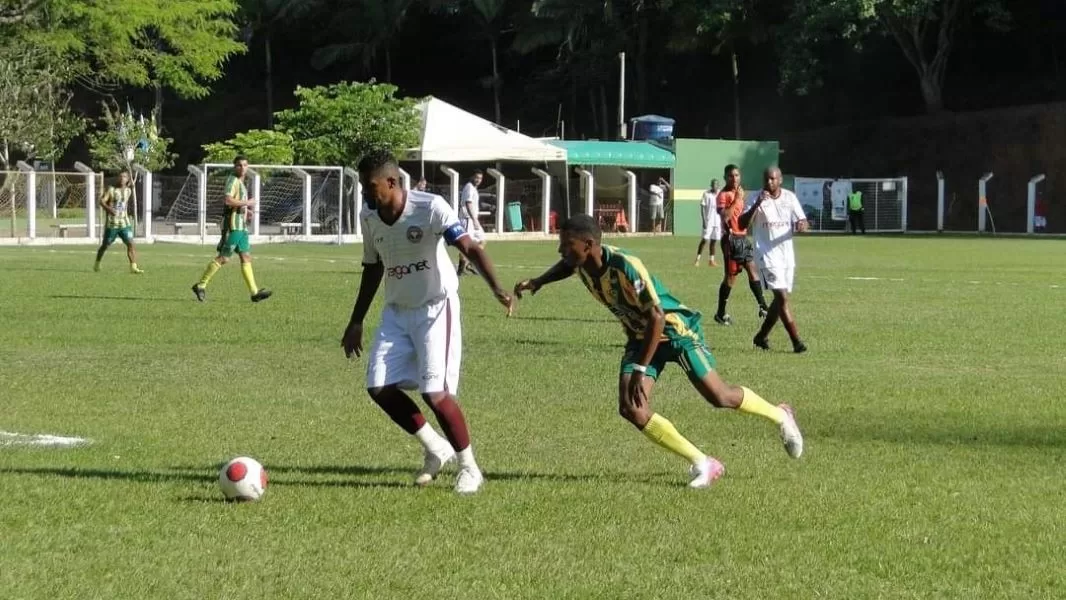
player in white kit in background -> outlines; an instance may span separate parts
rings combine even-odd
[[[769,350],[768,336],[778,320],[781,320],[792,342],[794,353],[803,353],[808,349],[799,337],[789,300],[792,291],[796,264],[793,242],[794,231],[807,232],[809,226],[801,204],[794,193],[781,187],[782,175],[778,167],[770,167],[764,173],[764,186],[756,201],[740,218],[741,227],[751,227],[754,233],[756,261],[764,287],[772,291],[773,299],[763,324],[753,340],[754,345],[765,350]]]
[[[443,465],[457,457],[459,471],[454,489],[461,494],[477,492],[484,478],[475,460],[465,419],[456,399],[461,357],[461,332],[457,277],[443,242],[453,245],[480,270],[499,302],[512,311],[512,297],[498,284],[491,260],[464,229],[449,203],[439,196],[402,188],[397,162],[389,152],[379,151],[366,156],[357,166],[366,201],[362,214],[363,270],[358,295],[341,343],[348,357],[362,355],[363,322],[382,279],[386,277],[385,302],[380,323],[369,352],[367,384],[368,394],[401,428],[418,439],[425,451],[423,468],[416,477],[416,484],[426,485],[436,477]],[[436,432],[404,390],[418,390],[434,412],[445,437]]]
[[[717,265],[716,258],[716,243],[722,239],[722,225],[721,218],[717,211],[718,179],[712,179],[708,190],[704,192],[701,198],[700,209],[703,226],[694,266],[699,266],[704,245],[709,243],[709,266],[713,267]]]
[[[480,215],[479,193],[478,188],[483,180],[483,174],[481,170],[474,170],[468,181],[463,187],[460,194],[459,213],[460,223],[470,236],[474,243],[484,249],[485,245],[484,232],[479,219]],[[475,269],[464,255],[460,254],[459,262],[456,271],[460,276],[467,272],[478,274]]]

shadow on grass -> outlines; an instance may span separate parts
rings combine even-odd
[[[48,298],[66,300],[97,300],[120,301],[130,301],[141,302],[148,301],[155,302],[159,301],[188,303],[191,299],[181,299],[165,297],[116,296],[98,295],[49,295]]]
[[[562,322],[598,323],[615,323],[616,321],[612,319],[598,318],[571,317],[559,316],[526,316],[516,313],[513,319],[521,321],[539,321]],[[482,315],[486,317],[491,315]]]
[[[414,488],[411,478],[414,469],[386,466],[335,465],[299,466],[267,466],[271,485],[286,486],[372,488]],[[131,470],[92,468],[33,467],[29,468],[0,468],[0,475],[23,475],[82,479],[117,480],[141,483],[161,483],[192,482],[213,485],[222,463],[213,466],[195,467],[172,467],[167,470]],[[622,483],[626,484],[675,485],[684,482],[677,472],[643,473],[624,474],[599,472],[583,474],[563,473],[515,472],[487,470],[484,475],[488,481],[509,482],[522,482],[535,481],[584,484]],[[178,499],[183,502],[216,502],[212,496],[187,495]],[[325,475],[348,477],[357,479],[309,479],[305,477]],[[454,468],[445,471],[444,478],[454,477]],[[368,477],[387,477],[390,479],[364,479]]]
[[[895,424],[882,422],[864,425],[853,424],[830,431],[819,431],[816,437],[854,442],[879,442],[906,445],[921,445],[926,444],[946,446],[990,447],[1025,447],[1037,449],[1052,448],[1066,448],[1066,428],[1053,426],[988,428],[984,427],[967,428],[963,425],[918,423],[910,421],[900,421]]]

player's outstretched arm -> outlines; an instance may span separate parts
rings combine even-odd
[[[384,275],[384,266],[380,261],[372,264],[364,264],[358,293],[350,319],[342,338],[342,345],[347,357],[358,356],[362,354],[362,336],[363,322]]]
[[[521,298],[523,292],[528,291],[534,295],[545,285],[568,278],[574,273],[574,269],[567,265],[565,261],[560,260],[543,274],[538,277],[517,282],[514,288],[514,292],[517,298]]]
[[[489,286],[497,300],[508,309],[507,315],[510,316],[513,310],[513,299],[501,286],[495,273],[494,266],[490,258],[481,246],[472,241],[470,235],[464,235],[455,240],[454,245],[462,255],[472,262]]]

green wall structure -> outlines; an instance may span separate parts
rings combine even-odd
[[[701,232],[702,222],[699,205],[702,194],[709,186],[711,179],[717,179],[723,184],[723,169],[728,163],[740,166],[743,187],[751,191],[762,187],[762,173],[768,166],[779,165],[779,141],[745,141],[692,139],[678,138],[675,143],[676,160],[673,177],[673,223],[675,235],[698,236]]]

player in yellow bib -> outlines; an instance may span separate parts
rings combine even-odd
[[[109,246],[117,239],[121,239],[126,247],[131,273],[138,274],[144,273],[137,265],[136,251],[133,240],[133,224],[128,215],[128,208],[132,198],[133,191],[130,185],[130,177],[128,172],[124,171],[119,174],[119,183],[117,187],[108,187],[100,200],[100,206],[106,213],[105,228],[102,243],[97,252],[94,271],[100,272],[102,259]]]
[[[211,279],[236,251],[240,259],[242,275],[251,296],[252,302],[259,302],[272,296],[272,291],[257,286],[253,273],[246,219],[255,206],[255,199],[249,198],[244,180],[249,161],[243,156],[238,155],[233,162],[233,172],[225,181],[225,204],[221,238],[216,248],[217,255],[208,265],[199,281],[191,287],[198,301],[204,302],[206,298],[206,288]]]
[[[640,259],[618,248],[601,244],[601,232],[596,221],[588,215],[575,215],[561,225],[559,249],[562,260],[538,277],[516,283],[514,290],[516,298],[526,291],[534,294],[547,284],[565,279],[576,273],[588,291],[620,321],[628,337],[619,370],[618,392],[619,413],[654,443],[690,462],[690,488],[705,488],[724,473],[725,468],[718,460],[705,454],[677,431],[673,424],[650,407],[651,390],[668,363],[678,364],[697,392],[714,407],[728,408],[763,417],[778,425],[784,446],[789,456],[797,459],[803,452],[803,438],[790,407],[784,404],[773,406],[749,388],[726,383],[715,371],[715,359],[706,345],[701,325],[701,313],[684,305],[654,276],[649,273]]]

